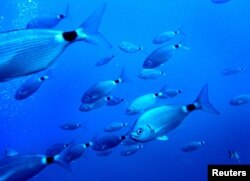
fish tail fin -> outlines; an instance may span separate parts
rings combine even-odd
[[[232,159],[233,156],[232,151],[228,150],[228,155],[229,159]]]
[[[158,97],[161,98],[169,98],[168,94],[166,90],[167,90],[167,84],[163,85],[163,86],[158,93]]]
[[[208,84],[206,83],[202,88],[198,96],[195,101],[194,105],[197,105],[199,109],[203,109],[201,110],[208,112],[215,114],[220,114],[214,107],[210,102],[209,100],[208,93]]]
[[[69,4],[67,4],[64,14],[65,18],[67,18],[72,19],[72,18],[71,14],[69,10],[70,8],[69,9]]]
[[[59,155],[54,156],[55,163],[59,164],[61,166],[70,172],[72,171],[71,166],[70,167],[68,159],[69,151],[72,147],[74,143],[74,142],[73,140],[70,144],[69,142],[69,146],[62,151]]]
[[[99,34],[99,27],[104,13],[107,5],[107,3],[104,3],[95,11],[88,17],[86,21],[79,26],[80,31],[82,31],[86,34],[84,40],[89,43],[95,45],[100,45],[104,46],[108,48],[112,48],[112,46],[100,32]]]
[[[120,78],[118,78],[122,81],[120,82],[131,82],[131,81],[130,77],[129,79],[126,73],[125,68],[123,68],[120,74]]]

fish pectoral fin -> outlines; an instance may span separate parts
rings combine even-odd
[[[156,139],[160,141],[167,141],[169,138],[165,135],[163,136],[157,137]]]

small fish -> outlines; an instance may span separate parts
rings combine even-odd
[[[96,151],[102,151],[111,149],[117,146],[125,139],[126,139],[126,136],[121,136],[113,134],[107,134],[109,135],[105,135],[100,137],[95,136],[93,139],[92,143],[93,143],[92,149]]]
[[[60,126],[61,129],[71,131],[78,129],[82,127],[82,125],[78,123],[74,123],[72,122],[73,123],[68,123],[61,125]]]
[[[0,33],[0,82],[8,81],[18,77],[24,76],[36,73],[44,70],[50,67],[65,50],[68,47],[74,43],[81,41],[96,45],[103,45],[110,48],[111,46],[107,41],[98,31],[99,26],[103,15],[106,8],[106,4],[102,4],[96,11],[92,13],[88,19],[77,28],[72,31],[66,31],[47,29],[24,29],[16,30]]]
[[[165,92],[164,93],[161,97],[163,97],[163,95],[169,98],[172,98],[180,94],[181,93],[183,93],[183,90],[179,89],[168,88],[167,85],[164,85],[161,90],[161,92]]]
[[[178,35],[181,34],[183,34],[182,29],[174,31],[167,31],[160,34],[155,37],[152,42],[154,44],[160,44],[170,41]]]
[[[124,99],[119,97],[111,96],[107,96],[105,99],[107,107],[108,106],[114,106],[118,105],[124,101]]]
[[[165,95],[172,98],[173,97],[177,96],[178,95],[183,92],[181,89],[166,89],[165,91]]]
[[[234,150],[234,151],[229,150],[228,152],[229,158],[229,159],[233,159],[239,162],[240,162],[240,157],[238,152]]]
[[[114,106],[118,105],[125,100],[122,98],[117,97],[113,96],[108,96],[106,97],[105,97],[92,103],[81,103],[80,108],[79,106],[79,111],[83,112],[87,112],[91,111],[95,109],[97,109],[105,105],[110,106]]]
[[[250,103],[250,94],[242,94],[237,96],[236,96],[232,98],[229,102],[231,105],[236,106],[245,104]]]
[[[181,44],[177,44],[173,45],[164,45],[156,49],[152,52],[147,57],[144,61],[143,66],[143,68],[148,69],[153,69],[162,65],[172,58],[174,51],[180,48],[184,48],[186,49],[188,48]]]
[[[95,101],[97,102],[89,103],[81,103],[80,108],[79,106],[79,111],[83,112],[87,112],[92,111],[92,110],[97,109],[105,105],[106,103],[105,99],[104,98],[102,99]]]
[[[229,0],[212,0],[210,1],[216,4],[221,4],[231,1]]]
[[[152,93],[141,96],[132,101],[132,102],[128,107],[125,112],[128,115],[133,115],[141,113],[146,110],[152,107],[156,102],[158,98],[168,98],[168,95],[165,94],[165,84],[162,89],[158,92],[156,93]]]
[[[49,76],[47,75],[45,75],[40,77],[34,76],[32,76],[23,83],[17,90],[15,94],[15,99],[18,100],[23,100],[34,94],[41,86],[44,82],[45,81],[49,79]]]
[[[56,26],[63,20],[66,18],[70,17],[69,8],[68,4],[67,6],[64,14],[60,14],[55,16],[56,15],[41,16],[33,19],[29,22],[27,23],[26,28],[27,29],[33,29],[37,28],[41,29],[45,28],[46,29],[54,28]]]
[[[220,73],[225,76],[234,75],[239,73],[245,70],[243,67],[238,67],[234,68],[229,68],[225,69]]]
[[[19,153],[15,150],[10,148],[6,148],[8,149],[5,149],[4,153],[5,157],[9,157],[18,155]]]
[[[69,146],[71,145],[67,143],[58,143],[56,144],[55,144],[49,147],[46,152],[46,156],[54,156],[60,154],[63,150]]]
[[[21,154],[6,157],[1,160],[0,161],[0,180],[3,181],[25,181],[34,177],[47,167],[49,165],[56,163],[69,170],[71,170],[66,160],[69,146],[68,148],[67,148],[62,152],[58,155],[54,156],[48,156],[40,154],[21,155]]]
[[[122,41],[119,45],[118,47],[124,52],[129,53],[136,53],[140,51],[144,51],[144,48],[142,47],[140,47],[130,42],[124,41]]]
[[[140,145],[136,144],[138,145],[133,145],[127,146],[121,151],[121,155],[124,156],[128,156],[132,155],[136,153],[141,149],[143,148],[143,145],[139,144]]]
[[[107,156],[111,154],[112,152],[112,150],[110,149],[102,151],[96,151],[96,154],[99,156]]]
[[[78,159],[83,156],[87,148],[91,147],[93,145],[92,142],[87,142],[89,143],[81,144],[73,144],[68,150],[66,159],[67,163],[69,163],[76,160],[77,159]]]
[[[121,142],[123,143],[120,144],[127,145],[133,145],[137,144],[137,142],[129,137],[125,137],[127,138]]]
[[[125,70],[123,69],[121,73],[119,78],[114,80],[110,80],[102,81],[97,83],[92,86],[86,91],[85,92],[82,97],[81,100],[82,103],[93,103],[105,97],[109,96],[112,92],[119,84],[127,81],[128,80],[125,74]]]
[[[136,141],[141,142],[145,142],[157,139],[160,140],[167,140],[166,134],[173,130],[177,128],[188,115],[192,112],[196,110],[201,110],[216,114],[220,113],[213,107],[209,101],[208,94],[208,84],[205,84],[201,90],[199,94],[194,103],[186,105],[167,105],[154,108],[147,111],[140,116],[136,121],[134,125],[130,134],[130,138]]]
[[[107,64],[112,61],[112,59],[116,56],[113,54],[109,54],[111,55],[107,55],[100,58],[95,64],[95,66],[99,67]]]
[[[182,151],[187,152],[189,152],[194,151],[198,149],[205,144],[205,141],[197,141],[195,142],[191,142],[183,147],[182,146]]]
[[[112,132],[121,130],[123,128],[128,126],[128,123],[114,122],[110,124],[105,127],[104,130],[106,132]]]
[[[162,71],[155,69],[144,69],[139,73],[138,77],[145,80],[152,79],[156,79],[158,78],[166,75],[166,73]]]

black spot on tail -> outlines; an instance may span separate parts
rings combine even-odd
[[[70,42],[75,40],[77,37],[77,33],[75,31],[71,31],[69,32],[65,32],[62,34],[64,39],[65,40]]]
[[[176,49],[181,47],[179,46],[181,45],[177,44],[173,46],[176,48]]]
[[[43,81],[45,80],[45,77],[40,77],[40,80]]]
[[[159,95],[159,93],[155,93],[155,96],[158,97]]]
[[[57,17],[59,17],[59,19],[64,19],[65,17],[65,15],[61,14]]]
[[[190,112],[196,110],[196,106],[194,104],[190,104],[186,106],[187,110]]]
[[[54,161],[54,157],[47,157],[46,160],[47,164],[52,164]]]
[[[86,148],[90,147],[90,143],[85,143]]]
[[[121,136],[121,140],[122,140],[126,139],[126,136]]]
[[[120,80],[118,79],[114,81],[116,82],[114,83],[119,84],[120,82]]]

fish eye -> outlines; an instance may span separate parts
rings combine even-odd
[[[139,128],[137,131],[138,135],[142,134],[144,130],[142,129],[144,128]]]

